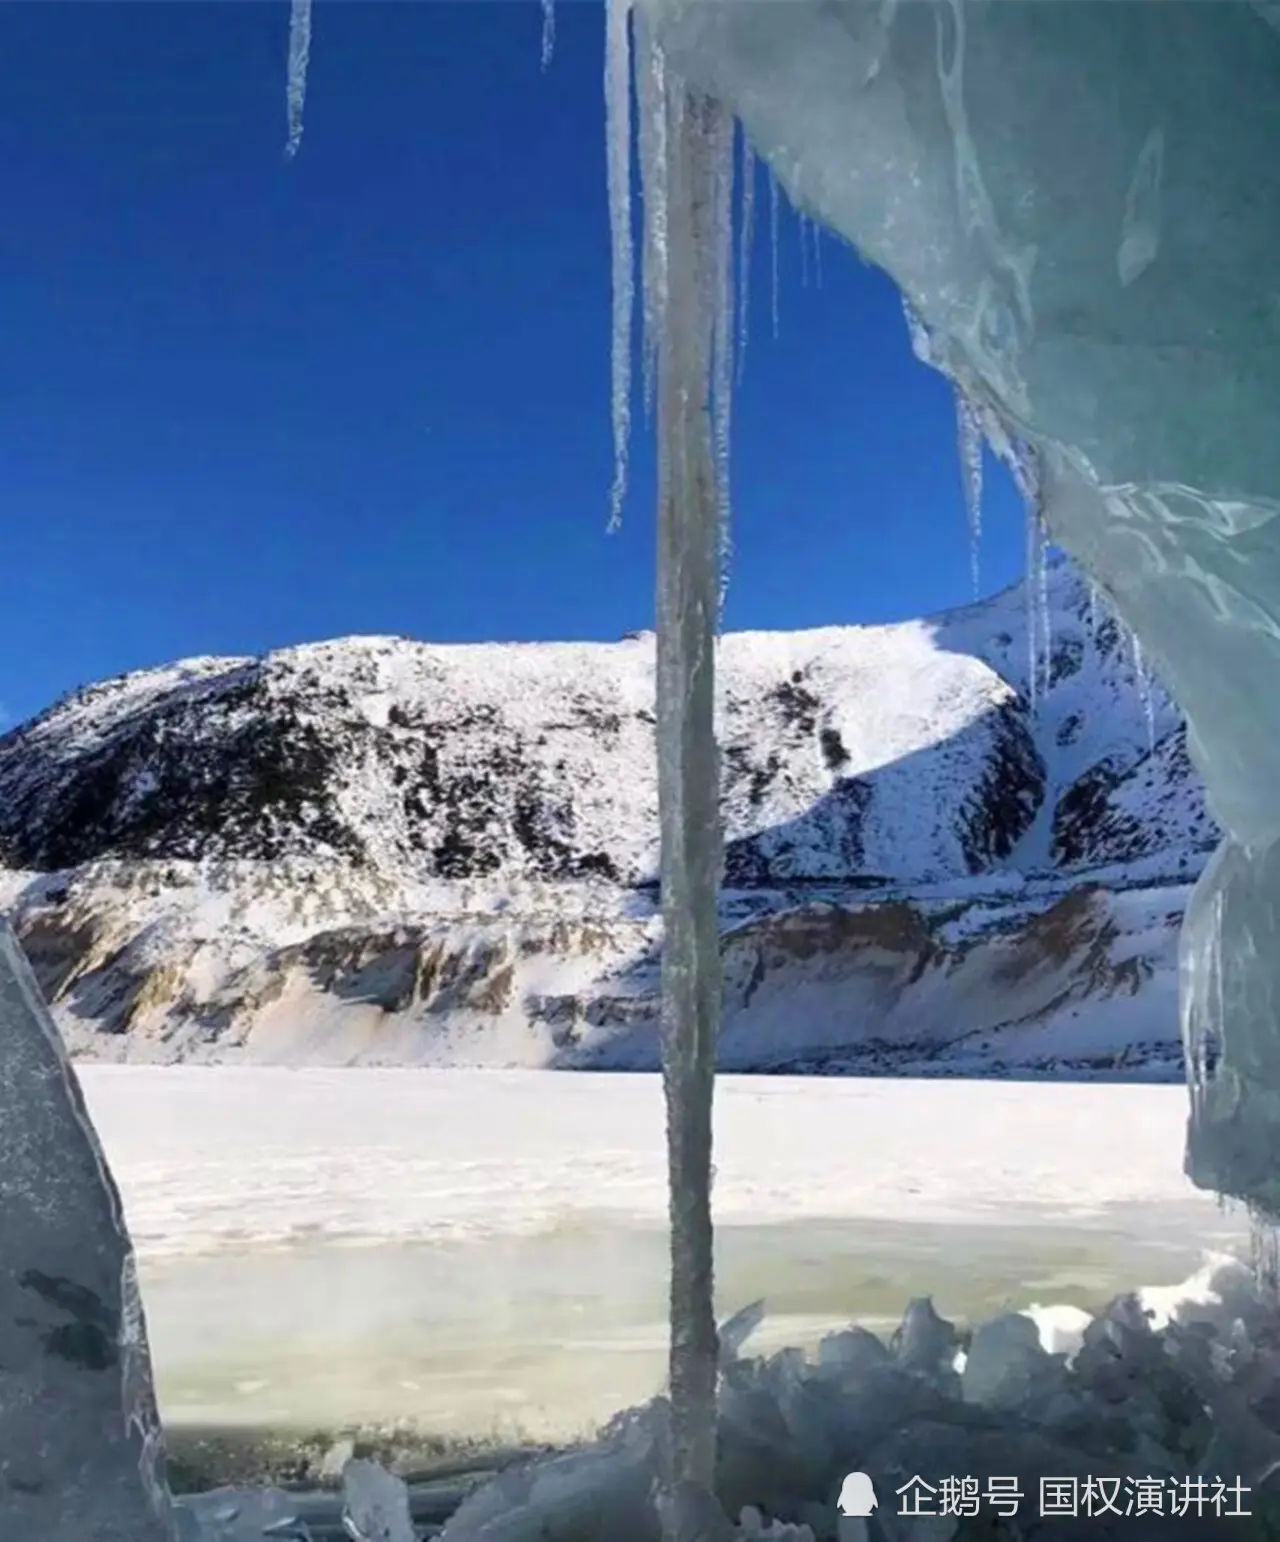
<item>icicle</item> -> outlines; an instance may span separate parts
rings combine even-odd
[[[542,19],[541,66],[544,71],[549,67],[553,56],[555,39],[555,0],[541,0]]]
[[[1042,688],[1047,689],[1051,676],[1051,631],[1048,600],[1047,529],[1043,512],[1042,477],[1038,454],[1032,446],[1017,441],[1008,444],[1006,457],[1024,506],[1026,521],[1026,568],[1025,587],[1028,645],[1028,692],[1031,705],[1035,707]]]
[[[1096,584],[1091,578],[1088,582],[1089,599],[1088,620],[1089,630],[1096,646],[1098,592]]]
[[[755,154],[745,132],[741,130],[742,176],[742,189],[739,238],[737,315],[738,327],[737,346],[738,350],[736,375],[740,382],[744,365],[748,334],[750,271],[754,233],[756,168]]]
[[[1049,689],[1053,669],[1052,650],[1053,639],[1049,611],[1049,527],[1044,519],[1044,489],[1038,453],[1033,447],[1015,440],[1007,448],[1007,460],[1024,507],[1027,511],[1027,650],[1027,689],[1033,707],[1041,692]]]
[[[733,120],[725,109],[673,80],[641,6],[632,17],[639,116],[639,158],[644,211],[642,281],[646,394],[656,374],[658,405],[658,546],[656,702],[663,932],[661,1019],[671,1238],[668,1471],[660,1511],[668,1542],[699,1542],[719,1506],[714,1496],[718,1346],[713,1304],[713,1232],[710,1205],[713,1095],[721,993],[718,899],[722,857],[715,713],[715,637],[719,611],[733,365]],[[629,0],[609,0],[610,197],[614,243],[615,337],[629,335],[632,291],[630,223],[622,216],[630,174],[621,144]],[[615,352],[615,424],[626,426],[629,372],[619,369]]]
[[[713,1493],[716,1446],[717,1333],[713,1309],[713,1260],[710,1200],[713,1089],[721,984],[717,903],[721,864],[718,755],[714,727],[714,658],[719,589],[719,510],[715,445],[709,432],[719,334],[726,328],[714,302],[728,287],[720,269],[730,255],[722,221],[723,185],[731,175],[731,137],[723,108],[668,85],[666,212],[666,297],[659,348],[659,478],[657,692],[663,926],[662,1033],[671,1215],[670,1473],[663,1525],[673,1542],[698,1542],[717,1506]]]
[[[1037,499],[1036,516],[1039,531],[1037,545],[1038,560],[1037,581],[1037,601],[1040,618],[1039,632],[1041,652],[1043,689],[1046,693],[1052,683],[1052,634],[1048,576],[1050,536],[1044,518],[1042,505]]]
[[[667,92],[665,62],[647,22],[645,9],[641,7],[633,17],[640,173],[644,212],[642,260],[644,401],[647,414],[652,408],[656,369],[656,356],[666,304],[667,276]]]
[[[1135,685],[1137,689],[1143,706],[1147,732],[1148,751],[1153,751],[1155,742],[1154,705],[1152,686],[1152,678],[1147,668],[1140,642],[1136,634],[1131,632],[1129,636],[1131,651],[1131,659]]]
[[[808,217],[801,211],[797,211],[797,226],[798,230],[801,277],[801,286],[806,289],[809,284],[809,252]]]
[[[902,298],[903,313],[908,328],[913,354],[920,362],[927,364],[932,363],[932,350],[927,328],[905,294]]]
[[[285,155],[291,159],[296,156],[302,139],[304,120],[304,110],[311,37],[311,20],[312,0],[291,0],[287,93],[288,136]]]
[[[729,520],[731,407],[734,376],[734,280],[733,266],[734,120],[727,111],[720,111],[713,122],[713,137],[707,146],[713,190],[709,256],[713,292],[709,299],[713,308],[712,409],[716,492],[721,548],[721,581],[719,614],[723,613],[731,554],[731,525]]]
[[[642,279],[646,390],[656,373],[658,404],[658,474],[657,733],[663,927],[662,1038],[671,1224],[670,1461],[662,1523],[670,1542],[696,1542],[717,1507],[713,1492],[718,1348],[714,1315],[711,1211],[711,1116],[720,1007],[718,897],[721,863],[718,756],[714,722],[714,663],[727,474],[733,331],[732,218],[733,126],[728,112],[671,79],[641,6],[633,16],[639,114],[639,153],[644,212]],[[610,25],[610,79],[626,46],[626,27]],[[611,147],[611,203],[622,185],[619,151]],[[630,227],[614,215],[614,240],[630,243]],[[611,115],[611,146],[616,146],[617,115]],[[623,278],[615,243],[615,284]]]
[[[1016,440],[1008,445],[1008,461],[1016,487],[1025,509],[1039,511],[1041,498],[1041,475],[1038,455],[1034,447]]]
[[[823,286],[822,241],[822,226],[816,221],[811,221],[811,230],[813,245],[813,260],[816,288],[821,290]]]
[[[1040,651],[1038,633],[1038,607],[1035,600],[1034,580],[1038,565],[1039,522],[1032,507],[1028,506],[1026,510],[1026,563],[1025,594],[1026,625],[1028,645],[1028,698],[1033,711],[1038,704],[1039,694]]]
[[[1144,662],[1140,643],[1136,635],[1130,631],[1128,635],[1130,658],[1130,665],[1135,687],[1140,693],[1144,679]]]
[[[779,215],[780,193],[776,175],[770,167],[769,174],[771,252],[771,304],[773,335],[776,341],[779,334]]]
[[[614,451],[614,480],[611,495],[610,528],[615,530],[620,522],[627,484],[630,429],[630,404],[634,294],[634,261],[631,220],[631,64],[629,29],[630,0],[608,0],[605,75],[608,203],[610,214],[612,279],[611,413]]]
[[[984,436],[979,413],[962,391],[957,390],[956,399],[958,443],[963,492],[969,532],[971,578],[974,599],[980,596],[980,547],[982,531],[981,517]]]

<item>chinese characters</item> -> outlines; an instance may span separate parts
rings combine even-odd
[[[1025,1496],[1016,1477],[942,1477],[932,1483],[917,1475],[895,1490],[899,1502],[898,1515],[976,1517],[986,1508],[1002,1518],[1011,1519],[1019,1514],[1024,1501],[1037,1506],[1039,1517],[1090,1517],[1156,1514],[1174,1517],[1244,1517],[1252,1513],[1245,1503],[1250,1490],[1238,1477],[1231,1482],[1219,1477],[1041,1477],[1037,1493]]]

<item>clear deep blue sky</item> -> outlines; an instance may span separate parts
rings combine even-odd
[[[0,704],[21,718],[77,683],[190,654],[241,653],[354,632],[399,633],[433,640],[607,638],[649,624],[652,605],[652,454],[642,441],[623,532],[607,536],[609,306],[602,97],[602,5],[561,0],[553,65],[541,73],[536,0],[316,4],[305,141],[295,164],[282,158],[288,10],[282,3],[0,5],[0,494],[5,530],[0,567]],[[797,221],[783,211],[780,338],[771,337],[767,217],[758,223],[746,376],[736,406],[734,561],[726,622],[731,627],[785,627],[898,618],[965,601],[971,589],[951,403],[944,385],[911,358],[895,291],[831,239],[823,239],[823,287],[802,283]],[[988,477],[983,588],[1010,582],[1021,569],[1021,521],[1005,479]]]

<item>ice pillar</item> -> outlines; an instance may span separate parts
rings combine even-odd
[[[715,646],[720,594],[720,511],[712,428],[711,369],[715,346],[716,226],[728,119],[715,103],[668,81],[662,95],[666,236],[663,317],[658,346],[659,470],[657,615],[657,719],[663,925],[662,1006],[663,1070],[666,1100],[671,1244],[670,1307],[671,1473],[665,1516],[671,1542],[701,1542],[713,1501],[717,1359],[710,1202],[713,1086],[722,988],[717,903],[721,869],[718,753],[714,728]]]

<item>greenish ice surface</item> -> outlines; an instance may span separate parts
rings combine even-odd
[[[155,1261],[143,1269],[162,1408],[179,1481],[201,1483],[253,1476],[306,1476],[340,1437],[409,1462],[515,1443],[564,1443],[595,1430],[615,1412],[659,1391],[665,1370],[666,1235],[657,1225],[583,1214],[536,1234],[426,1243],[301,1244]],[[1094,1218],[1064,1222],[1025,1206],[1016,1220],[943,1223],[840,1219],[724,1226],[718,1233],[718,1295],[722,1316],[762,1297],[769,1311],[752,1344],[756,1352],[816,1344],[823,1334],[854,1321],[888,1334],[911,1296],[929,1292],[941,1313],[964,1322],[1030,1306],[1096,1308],[1121,1290],[1177,1284],[1193,1275],[1208,1252],[1238,1251],[1248,1243],[1244,1221],[1202,1203],[1111,1206]]]

